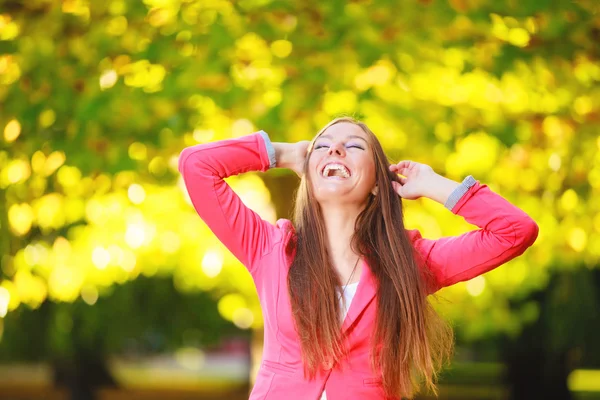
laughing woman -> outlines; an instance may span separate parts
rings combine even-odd
[[[294,143],[272,143],[264,130],[244,137],[192,146],[184,149],[180,155],[179,168],[196,211],[213,232],[248,269],[256,285],[264,317],[264,349],[262,361],[250,399],[289,400],[396,399],[413,396],[423,385],[434,392],[437,373],[452,354],[453,334],[449,326],[432,308],[426,297],[441,288],[474,278],[522,254],[536,239],[539,227],[529,216],[471,176],[458,183],[437,174],[429,166],[411,161],[390,164],[377,138],[365,124],[346,117],[333,120],[310,141]],[[250,171],[264,171],[275,167],[290,168],[302,177],[295,204],[294,222],[282,218],[273,226],[243,204],[223,178]],[[418,230],[405,230],[401,199],[414,199],[428,197],[480,228],[458,236],[432,240],[423,238]]]

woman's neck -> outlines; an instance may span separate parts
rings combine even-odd
[[[345,282],[349,279],[356,262],[358,255],[353,252],[350,246],[351,240],[355,230],[355,222],[362,209],[358,207],[354,207],[350,205],[333,205],[329,206],[321,206],[321,208],[326,230],[328,251],[331,256],[334,267],[338,273],[341,281]],[[360,269],[358,266],[349,282],[356,282],[360,276]]]

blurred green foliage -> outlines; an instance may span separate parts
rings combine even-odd
[[[119,286],[141,277],[170,277],[179,293],[209,292],[217,301],[220,315],[242,329],[261,326],[260,308],[249,275],[204,226],[191,207],[177,170],[177,156],[185,146],[266,130],[274,141],[309,140],[321,126],[340,113],[352,113],[372,127],[393,160],[410,159],[430,164],[437,172],[457,180],[470,173],[528,212],[541,225],[539,240],[525,255],[481,277],[443,290],[442,294],[451,302],[441,307],[467,341],[497,334],[518,335],[523,323],[535,321],[540,311],[537,302],[526,302],[515,309],[509,303],[545,286],[553,269],[597,268],[600,246],[600,164],[600,5],[595,0],[555,1],[424,0],[408,2],[376,1],[163,0],[125,1],[46,0],[4,1],[0,6],[0,223],[1,235],[0,338],[4,321],[17,323],[24,308],[38,309],[48,304],[64,304],[49,315],[48,330],[68,334],[75,321],[100,318],[92,311]],[[459,234],[473,228],[431,201],[407,203],[406,224],[430,237]],[[291,196],[274,200],[258,174],[228,179],[246,203],[271,222],[277,218],[273,202],[292,202]],[[129,310],[154,315],[155,322],[180,304],[165,295],[165,307]],[[209,304],[189,314],[210,312]]]

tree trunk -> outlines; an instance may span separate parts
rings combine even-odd
[[[567,366],[566,359],[567,353],[564,351],[558,354],[550,354],[543,349],[543,332],[537,327],[530,327],[515,341],[508,344],[504,352],[506,356],[505,360],[507,367],[507,381],[511,400],[551,399],[571,400],[572,396],[567,386],[567,377],[570,372]]]
[[[593,355],[598,347],[596,333],[600,328],[600,320],[597,312],[600,301],[597,288],[600,274],[582,265],[567,271],[555,272],[544,290],[532,294],[522,302],[534,301],[539,305],[540,313],[537,321],[525,327],[519,336],[514,340],[504,339],[503,352],[508,369],[506,378],[510,389],[510,398],[516,400],[547,398],[568,400],[573,398],[567,383],[568,375],[579,366],[592,367],[598,364],[598,357]]]
[[[66,389],[70,394],[70,400],[93,400],[97,398],[96,392],[102,388],[110,388],[118,386],[111,374],[103,357],[91,351],[80,350],[74,359],[68,360],[63,360],[54,364],[54,378],[56,386]]]
[[[283,218],[292,219],[293,213],[296,190],[299,184],[299,178],[293,173],[278,175],[262,174],[261,177],[271,194],[273,203],[275,207],[276,213],[278,218]]]

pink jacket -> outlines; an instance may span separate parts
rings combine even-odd
[[[307,380],[303,376],[299,339],[294,327],[286,279],[293,255],[285,253],[286,245],[295,231],[291,221],[280,218],[275,225],[263,220],[245,205],[222,178],[250,171],[266,171],[272,166],[262,132],[258,132],[244,137],[191,146],[182,151],[179,160],[179,168],[194,207],[201,218],[230,251],[247,267],[257,288],[264,319],[264,343],[263,358],[250,399],[287,400],[317,400],[325,387],[328,400],[355,399],[372,400],[385,398],[377,372],[371,370],[369,361],[370,343],[376,315],[375,282],[368,265],[364,262],[357,291],[341,328],[348,332],[349,360],[339,365],[324,365],[315,380]],[[408,233],[416,250],[421,254],[426,266],[432,270],[437,281],[435,290],[476,277],[522,254],[536,239],[539,227],[527,214],[490,190],[486,185],[476,182],[460,199],[451,211],[480,228],[456,237],[445,237],[437,240],[423,239],[418,230],[409,230]]]

